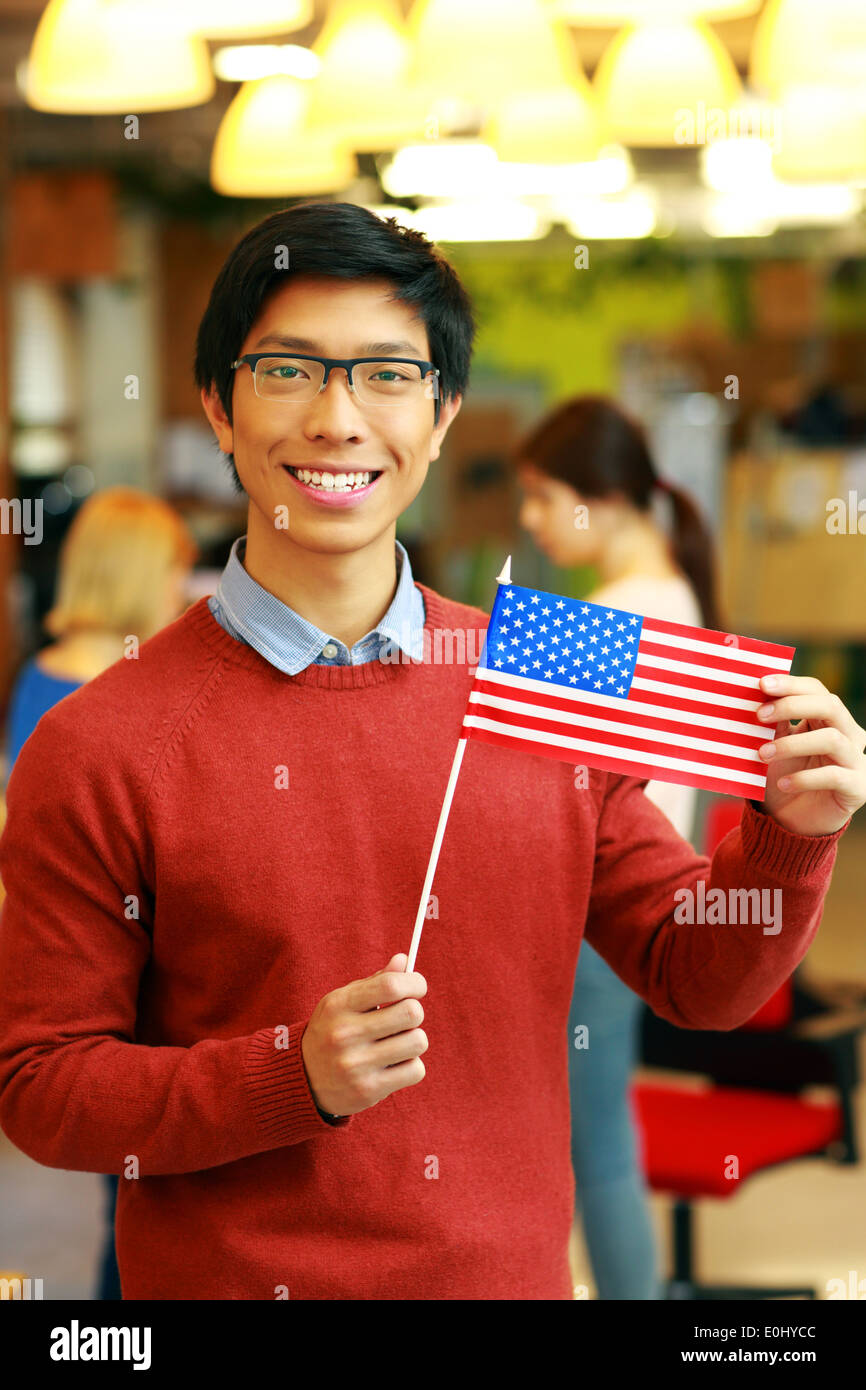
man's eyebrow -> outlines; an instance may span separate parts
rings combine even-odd
[[[406,340],[372,342],[362,345],[357,355],[367,356],[379,353],[388,354],[408,353],[417,360],[424,360],[418,345]],[[255,346],[254,351],[266,345],[273,345],[321,355],[319,345],[313,340],[301,337],[270,334],[259,339]]]

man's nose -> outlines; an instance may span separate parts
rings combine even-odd
[[[346,368],[334,367],[329,372],[326,384],[322,386],[307,407],[307,418],[308,424],[311,420],[320,425],[325,422],[332,428],[336,427],[341,430],[351,429],[356,432],[359,424],[364,418],[358,406],[357,399],[353,391],[349,389],[348,372]]]

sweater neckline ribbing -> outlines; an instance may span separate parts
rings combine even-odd
[[[394,661],[373,660],[354,665],[329,665],[312,663],[294,675],[280,671],[253,647],[234,638],[217,622],[208,605],[208,595],[194,602],[183,616],[207,648],[230,664],[251,670],[262,670],[276,678],[299,685],[330,689],[362,688],[385,683],[395,678],[401,669],[422,664],[408,659],[394,643]],[[437,592],[416,580],[415,585],[421,592],[425,607],[425,652],[431,649],[433,630],[445,626],[444,600]]]

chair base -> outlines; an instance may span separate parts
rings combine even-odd
[[[763,1288],[740,1286],[698,1285],[691,1281],[672,1279],[666,1285],[665,1298],[669,1300],[713,1300],[736,1301],[742,1300],[803,1299],[816,1299],[817,1295],[813,1288]]]
[[[673,1230],[673,1277],[666,1282],[666,1299],[671,1300],[727,1300],[816,1299],[817,1295],[813,1288],[788,1288],[706,1285],[699,1283],[695,1277],[694,1254],[693,1207],[690,1199],[679,1197],[674,1199],[672,1208]]]

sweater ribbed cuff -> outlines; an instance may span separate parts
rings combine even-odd
[[[329,1122],[322,1117],[315,1103],[304,1067],[301,1042],[307,1021],[279,1028],[262,1028],[251,1036],[245,1060],[246,1077],[251,1106],[263,1135],[273,1147],[300,1142],[348,1125],[352,1117],[348,1116]],[[288,1031],[287,1046],[279,1045]]]
[[[830,835],[808,836],[788,831],[767,812],[758,812],[751,802],[747,800],[741,821],[741,832],[744,854],[750,865],[775,878],[789,880],[808,878],[820,868],[825,859],[834,855],[837,842],[851,820]]]

